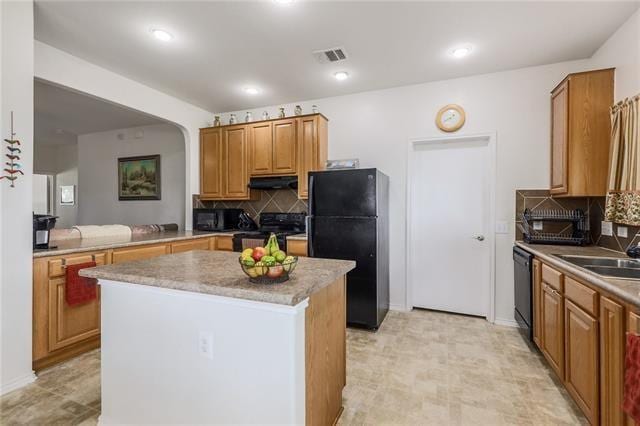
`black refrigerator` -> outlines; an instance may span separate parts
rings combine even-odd
[[[309,253],[310,257],[356,260],[356,268],[347,274],[347,324],[377,330],[389,309],[389,231],[388,206],[389,180],[387,176],[376,169],[331,170],[309,173],[309,202],[308,235]]]

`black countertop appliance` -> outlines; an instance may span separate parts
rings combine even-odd
[[[213,208],[209,209],[205,208],[193,208],[193,229],[199,231],[204,231],[208,232],[232,230],[239,229],[240,215],[244,212],[242,209],[222,208]]]
[[[533,335],[532,278],[532,271],[533,255],[517,246],[513,246],[514,273],[514,296],[515,302],[514,317],[519,326],[522,333],[529,341],[533,341]]]
[[[373,329],[377,329],[385,317],[389,307],[389,233],[388,208],[389,177],[377,170],[372,168],[315,172],[309,173],[309,203],[310,215],[308,221],[308,249],[311,257],[356,260],[356,268],[347,274],[347,324]]]
[[[50,230],[54,228],[57,218],[56,216],[36,214],[34,212],[33,217],[33,249],[49,249],[50,235]]]

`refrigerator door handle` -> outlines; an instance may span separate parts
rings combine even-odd
[[[314,250],[313,237],[313,233],[311,216],[307,216],[306,219],[307,240],[307,244],[308,248],[307,247],[309,257],[315,257]]]
[[[308,202],[309,214],[314,216],[315,212],[313,208],[313,194],[314,180],[314,176],[312,175],[308,177]]]

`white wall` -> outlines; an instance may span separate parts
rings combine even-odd
[[[21,158],[22,170],[26,173],[16,183],[15,188],[10,188],[6,180],[0,180],[0,395],[34,380],[31,364],[32,358],[32,244],[31,240],[32,226],[32,199],[33,99],[33,3],[29,1],[21,2],[0,1],[0,99],[0,132],[3,138],[9,136],[10,130],[9,113],[14,110],[14,128],[21,143]]]
[[[638,10],[600,47],[592,57],[590,65],[594,68],[616,67],[615,88],[615,100],[618,101],[622,100],[626,97],[630,97],[640,94],[640,10]]]
[[[188,172],[185,181],[185,195],[183,202],[186,211],[185,228],[191,230],[191,213],[192,203],[191,194],[199,193],[199,128],[207,125],[207,121],[211,121],[212,114],[200,108],[100,67],[38,41],[35,41],[35,77],[73,89],[162,119],[177,125],[183,133],[186,142],[185,168]]]
[[[78,144],[56,145],[36,144],[34,151],[34,173],[53,175],[54,179],[53,208],[53,214],[59,217],[56,222],[56,228],[68,228],[77,224],[78,207],[79,208],[77,196],[78,180]],[[60,205],[60,186],[76,185],[76,203],[73,205]]]
[[[185,214],[185,143],[183,134],[175,125],[162,124],[80,135],[78,139],[78,204],[79,208],[77,224],[83,225],[96,224],[149,224],[176,223],[184,230]],[[119,201],[117,191],[117,158],[156,154],[161,155],[161,200],[127,201]],[[123,135],[124,139],[120,140],[117,135]]]
[[[496,235],[496,319],[508,322],[513,320],[513,271],[511,249],[515,237],[513,222],[516,188],[544,188],[549,186],[549,135],[550,129],[549,92],[567,73],[589,69],[589,61],[576,61],[510,71],[323,99],[301,102],[304,112],[309,112],[313,103],[329,118],[329,159],[360,158],[361,167],[376,167],[390,176],[390,201],[391,303],[393,308],[406,308],[405,237],[405,189],[408,139],[441,135],[434,122],[435,114],[444,104],[455,103],[462,105],[467,112],[467,122],[459,134],[497,132],[496,220],[510,221],[509,234]],[[274,117],[278,106],[266,108]],[[252,116],[259,117],[263,109],[255,109]],[[291,114],[294,106],[286,105],[287,114]],[[243,119],[245,111],[238,111],[238,118]],[[226,122],[228,113],[221,118]]]

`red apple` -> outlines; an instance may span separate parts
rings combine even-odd
[[[267,274],[268,277],[273,278],[277,278],[281,276],[284,270],[282,266],[283,265],[278,265],[270,267],[269,268]]]
[[[260,261],[261,258],[267,254],[267,252],[265,248],[263,247],[257,247],[255,248],[254,248],[252,256],[253,258],[256,262]]]

